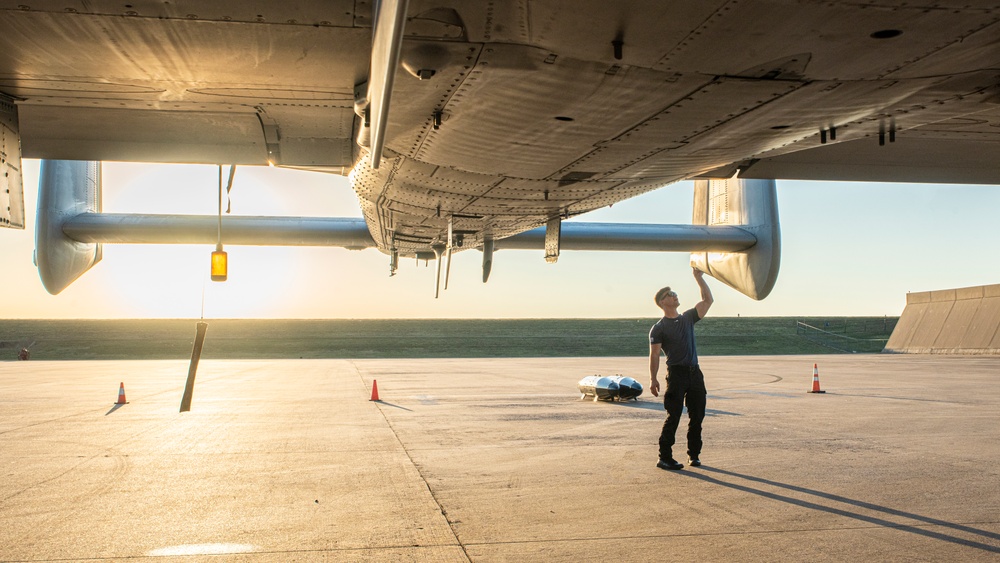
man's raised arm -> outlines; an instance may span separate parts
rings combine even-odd
[[[704,278],[704,272],[693,268],[693,275],[700,288],[702,300],[695,306],[697,312],[700,318],[704,318],[714,301],[711,291]]]

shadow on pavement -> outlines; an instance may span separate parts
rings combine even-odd
[[[377,399],[376,403],[387,406],[407,411],[412,412],[413,412],[412,409],[411,409],[383,401]]]
[[[932,525],[1000,541],[1000,534],[974,528],[964,525],[924,516],[824,492],[707,466],[688,471],[676,472],[686,476],[766,498],[802,507],[825,512],[888,528],[896,529],[939,540],[975,548],[994,553],[1000,553],[1000,547],[961,538],[921,527],[921,525]],[[824,505],[783,495],[746,485],[727,481],[705,474],[705,472],[726,476],[809,495],[855,507],[913,520],[920,524],[902,524],[876,517],[853,512],[848,509]]]

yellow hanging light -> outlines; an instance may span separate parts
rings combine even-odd
[[[223,250],[222,239],[222,192],[223,188],[222,181],[222,166],[219,164],[219,192],[218,196],[219,200],[218,221],[218,236],[216,250],[211,253],[211,281],[223,282],[227,280],[228,264],[228,260],[227,253]],[[233,169],[231,169],[230,182],[232,181],[232,173]]]
[[[219,243],[215,251],[212,252],[211,257],[211,280],[222,282],[227,280],[228,260],[227,254],[223,249],[221,243]]]

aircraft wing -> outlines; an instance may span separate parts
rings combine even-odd
[[[809,180],[973,184],[1000,184],[997,164],[1000,160],[1000,105],[984,102],[984,109],[980,112],[917,126],[897,133],[891,142],[889,130],[883,134],[885,141],[880,146],[877,134],[846,142],[816,146],[794,151],[774,151],[741,163],[740,178],[773,178]]]
[[[274,4],[263,2],[80,2],[0,3],[0,91],[17,100],[24,158],[202,163],[268,164],[268,160],[293,165],[352,166],[354,86],[367,76],[371,44],[370,11],[355,14],[354,1],[299,2]]]
[[[988,3],[946,0],[929,6],[896,0],[872,2],[730,1],[664,3],[658,0],[465,0],[346,0],[171,2],[136,0],[129,4],[97,0],[86,2],[0,3],[0,101],[16,109],[5,143],[16,137],[24,157],[84,161],[116,160],[288,166],[349,175],[375,247],[392,256],[440,256],[459,248],[481,248],[542,226],[548,229],[546,256],[558,242],[558,222],[688,178],[790,178],[1000,183],[1000,8]]]

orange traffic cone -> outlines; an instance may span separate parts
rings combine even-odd
[[[820,389],[819,377],[818,372],[818,365],[814,364],[813,380],[812,389],[809,393],[826,393]]]
[[[370,401],[380,401],[379,397],[377,385],[377,381],[373,380],[371,397]]]
[[[120,385],[120,387],[116,404],[123,405],[127,403],[126,398],[123,381]]]

